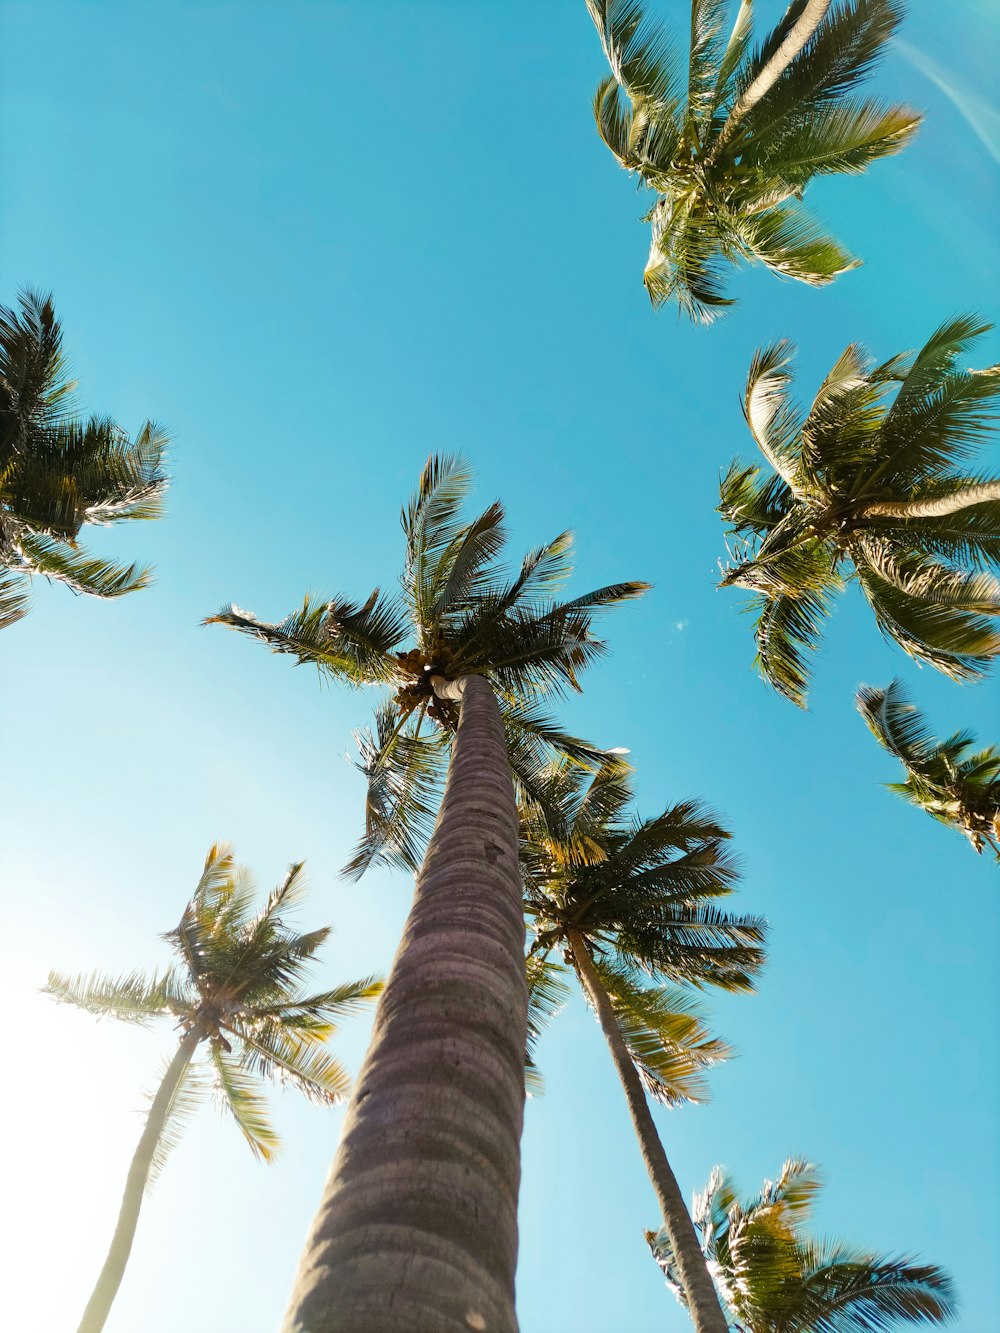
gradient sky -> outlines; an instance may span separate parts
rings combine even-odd
[[[779,335],[798,342],[802,394],[810,393],[845,343],[861,339],[881,358],[919,343],[949,314],[971,308],[995,314],[997,286],[997,11],[986,2],[912,0],[904,40],[876,80],[881,92],[927,112],[917,144],[864,177],[820,182],[810,202],[867,264],[821,292],[747,272],[735,284],[742,304],[716,327],[697,329],[650,310],[640,282],[648,241],[641,198],[596,137],[589,104],[603,61],[582,2],[160,3],[0,3],[0,153],[7,186],[0,224],[0,302],[26,282],[54,291],[84,405],[135,429],[148,415],[170,427],[174,481],[166,520],[94,535],[95,549],[156,561],[156,588],[108,605],[40,585],[33,614],[1,638],[4,795],[0,809],[8,1050],[3,1104],[8,1275],[0,1292],[0,1327],[57,1333],[73,1327],[106,1252],[147,1089],[175,1038],[95,1021],[37,995],[47,970],[155,968],[212,840],[227,838],[268,889],[291,859],[307,858],[313,889],[302,919],[337,927],[321,974],[337,980],[388,968],[410,895],[406,877],[380,870],[355,886],[336,877],[357,834],[364,791],[349,760],[371,699],[319,688],[315,675],[198,620],[231,598],[271,620],[310,590],[362,594],[393,581],[402,550],[397,514],[429,452],[463,450],[476,465],[480,500],[505,499],[515,554],[571,525],[578,533],[578,589],[626,577],[652,580],[656,591],[606,622],[613,650],[563,716],[581,735],[631,749],[644,813],[696,794],[726,813],[746,868],[737,906],[771,918],[771,961],[757,997],[711,1002],[716,1028],[741,1054],[714,1074],[712,1104],[657,1116],[686,1194],[724,1161],[750,1190],[793,1152],[822,1163],[828,1183],[818,1228],[885,1250],[916,1252],[955,1274],[964,1333],[1000,1327],[996,1243],[1000,887],[995,865],[878,786],[897,774],[853,710],[853,688],[902,676],[942,732],[966,725],[1000,740],[997,681],[960,688],[887,647],[853,594],[832,618],[807,715],[778,699],[751,673],[751,634],[737,593],[714,590],[723,532],[714,510],[720,466],[751,449],[738,398],[754,347]],[[595,1021],[574,999],[540,1046],[548,1092],[526,1110],[519,1303],[523,1333],[665,1333],[689,1327],[644,1248],[657,1211]],[[343,1118],[289,1096],[274,1099],[286,1153],[271,1169],[254,1163],[236,1129],[206,1106],[149,1198],[109,1333],[247,1333],[276,1327]],[[336,1041],[356,1069],[367,1022],[352,1019]],[[664,0],[657,7],[683,30],[687,4]],[[983,341],[974,363],[1000,360],[997,335]]]

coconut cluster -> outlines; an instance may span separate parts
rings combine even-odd
[[[435,721],[452,726],[457,725],[457,710],[450,702],[437,700],[430,679],[437,675],[450,679],[454,655],[448,643],[442,638],[438,637],[429,644],[425,650],[417,648],[395,656],[400,672],[411,678],[395,692],[395,700],[400,707],[409,713],[430,699],[426,715]]]

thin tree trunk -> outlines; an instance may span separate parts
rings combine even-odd
[[[78,1333],[101,1333],[122,1280],[134,1239],[139,1214],[155,1151],[179,1085],[203,1033],[195,1026],[187,1032],[181,1040],[155,1095],[141,1136],[130,1166],[118,1219],[107,1258],[78,1328]]]
[[[709,156],[714,159],[732,136],[738,124],[766,95],[805,46],[827,14],[832,0],[808,0],[799,17],[770,59],[731,109]]]
[[[455,682],[434,679],[439,696],[462,701],[442,807],[416,886],[415,897],[391,974],[377,1010],[372,1040],[352,1098],[336,1158],[299,1267],[284,1328],[291,1333],[516,1333],[514,1289],[527,1008],[517,814],[501,716],[488,680],[472,675]]]
[[[575,965],[585,991],[596,1012],[624,1090],[630,1113],[650,1179],[653,1185],[674,1255],[696,1333],[728,1333],[728,1323],[724,1315],[690,1216],[682,1194],[659,1137],[640,1078],[628,1050],[608,995],[593,964],[583,934],[571,930],[569,941]]]
[[[958,489],[944,496],[920,500],[895,502],[875,501],[864,505],[861,512],[864,517],[881,517],[901,519],[943,517],[980,504],[1000,500],[1000,480]]]

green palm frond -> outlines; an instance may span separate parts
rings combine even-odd
[[[12,565],[17,571],[62,583],[76,593],[105,598],[121,596],[148,586],[153,579],[150,567],[109,561],[86,555],[78,548],[42,533],[20,532],[14,540]]]
[[[97,972],[72,978],[51,971],[42,992],[63,1003],[69,1003],[99,1018],[110,1017],[147,1027],[156,1019],[166,1016],[183,1016],[192,1013],[196,1003],[176,972],[172,968],[161,975],[148,978],[137,972],[114,978]]]
[[[537,1044],[543,1031],[564,1006],[569,996],[569,987],[562,979],[566,969],[536,953],[527,957],[526,964],[528,991],[528,1021],[525,1060],[525,1082],[528,1095],[535,1097],[542,1095],[544,1082],[535,1059]]]
[[[433,611],[441,584],[441,568],[444,557],[462,532],[461,509],[472,487],[472,474],[464,460],[456,455],[431,455],[423,469],[418,488],[401,517],[406,543],[406,561],[403,586],[414,624],[419,634],[432,634],[434,621]]]
[[[286,1031],[280,1020],[272,1019],[259,1020],[251,1016],[240,1016],[227,1025],[240,1039],[243,1048],[241,1059],[244,1068],[251,1073],[284,1086],[292,1087],[314,1102],[321,1104],[333,1104],[343,1099],[349,1087],[349,1077],[340,1062],[321,1045],[294,1031]]]
[[[418,867],[435,822],[443,782],[448,740],[444,733],[424,724],[424,709],[419,710],[415,717],[400,710],[393,701],[384,701],[375,708],[374,729],[355,733],[360,758],[356,766],[366,776],[367,786],[364,833],[342,873],[356,879],[373,864],[388,864],[412,872]]]
[[[859,710],[878,741],[903,764],[907,774],[906,782],[885,784],[892,790],[936,819],[961,831],[978,852],[990,845],[1000,860],[1000,746],[977,749],[974,736],[962,730],[942,740],[934,736],[927,720],[909,700],[901,682],[895,679],[886,689],[860,688],[856,697]]]
[[[733,1054],[725,1043],[709,1036],[701,1009],[677,986],[645,986],[638,984],[627,968],[594,959],[595,968],[607,993],[632,1060],[649,1095],[666,1105],[707,1100],[709,1094],[704,1075],[707,1069]]]
[[[755,634],[757,650],[755,664],[764,678],[783,696],[800,707],[805,708],[811,665],[808,655],[817,652],[824,622],[830,612],[834,592],[840,589],[838,584],[832,589],[823,589],[795,594],[784,594],[756,599],[747,609],[756,616]]]
[[[148,1190],[158,1178],[169,1156],[178,1145],[191,1119],[209,1094],[211,1085],[205,1065],[200,1062],[191,1062],[185,1068],[172,1097],[161,1132],[154,1149],[146,1186]],[[162,1073],[156,1084],[162,1082]]]
[[[0,630],[23,618],[29,610],[31,598],[30,581],[25,576],[0,567]]]
[[[23,454],[28,447],[32,433],[41,427],[51,427],[63,418],[76,385],[67,377],[67,363],[62,348],[62,329],[56,317],[51,297],[25,287],[19,294],[17,310],[0,306],[0,466],[5,466],[10,456]]]
[[[937,1266],[916,1263],[912,1257],[878,1256],[842,1242],[811,1242],[803,1247],[804,1270],[800,1298],[812,1328],[833,1333],[877,1333],[897,1327],[901,1323],[944,1323],[955,1315],[956,1305],[952,1280]]]
[[[671,115],[679,104],[680,55],[669,40],[662,25],[652,22],[644,17],[641,5],[634,0],[587,0],[587,6],[598,32],[614,78],[633,104],[654,108],[659,115]]]
[[[405,620],[399,608],[376,589],[364,603],[353,603],[339,596],[319,603],[307,594],[300,609],[275,625],[259,621],[253,614],[233,605],[224,606],[216,615],[204,619],[205,624],[219,623],[264,641],[274,652],[294,655],[299,664],[313,664],[324,674],[343,683],[356,685],[391,681],[397,673],[397,665],[391,655],[405,635]]]
[[[749,258],[758,260],[778,276],[797,280],[813,286],[822,286],[831,282],[838,276],[859,266],[861,261],[852,256],[835,240],[826,234],[821,225],[801,206],[784,205],[744,216],[731,214],[731,234],[740,251]]]
[[[252,1019],[277,1018],[287,1031],[306,1033],[315,1038],[324,1039],[336,1031],[336,1020],[362,1011],[371,1000],[378,998],[384,988],[383,980],[375,975],[349,982],[329,990],[300,996],[295,993],[285,996],[277,1002],[255,1002],[247,1008]]]
[[[216,1096],[222,1108],[231,1114],[255,1156],[267,1162],[274,1160],[281,1142],[268,1117],[266,1098],[261,1095],[256,1077],[247,1072],[240,1060],[228,1054],[219,1042],[211,1045],[211,1060],[215,1075]]]

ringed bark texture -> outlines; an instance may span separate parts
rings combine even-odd
[[[569,941],[578,975],[598,1018],[622,1084],[645,1164],[656,1194],[665,1227],[673,1249],[696,1333],[729,1333],[729,1324],[724,1315],[688,1210],[658,1134],[640,1078],[632,1061],[608,996],[595,969],[584,938],[580,932],[571,931]]]
[[[284,1333],[516,1333],[514,1297],[527,1004],[516,806],[500,714],[490,683],[481,676],[436,685],[440,693],[462,700],[442,808],[417,882],[415,897],[388,983],[379,1003],[370,1046],[350,1104],[338,1152],[296,1278]]]
[[[78,1333],[99,1333],[103,1329],[122,1280],[132,1246],[142,1202],[156,1148],[178,1087],[203,1033],[195,1026],[182,1038],[154,1098],[141,1136],[131,1163],[118,1219],[107,1258],[78,1328]]]

